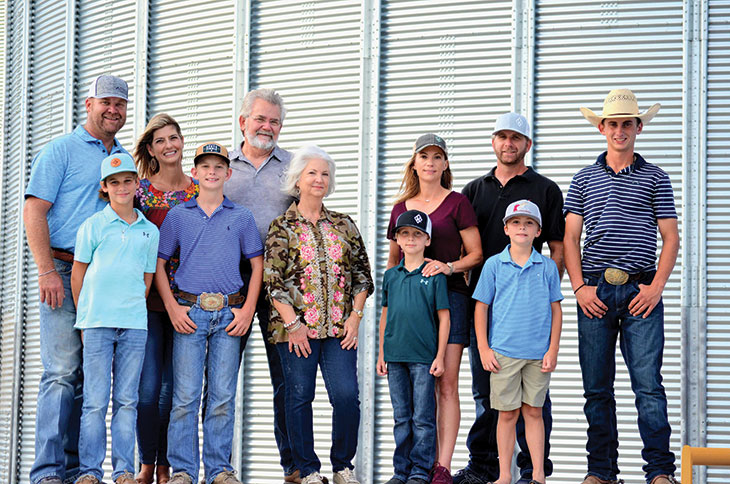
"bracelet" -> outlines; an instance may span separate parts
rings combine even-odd
[[[49,274],[53,272],[56,272],[56,269],[54,268],[52,269],[47,271],[37,275],[39,276],[37,277],[41,277]]]
[[[455,271],[453,262],[449,262],[446,264],[449,269],[450,269],[450,273],[448,275],[450,276],[454,274],[454,270]]]
[[[573,291],[574,295],[581,289],[585,286],[586,286],[586,283],[584,283],[581,285]]]
[[[285,327],[285,330],[288,332],[286,333],[291,333],[296,331],[302,326],[301,322],[297,321],[296,324],[293,325],[293,327]]]
[[[299,322],[299,316],[295,316],[295,318],[291,321],[289,323],[285,323],[283,324],[284,328],[288,330],[289,328],[293,326],[297,323]]]

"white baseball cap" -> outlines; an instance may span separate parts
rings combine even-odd
[[[524,116],[513,112],[509,112],[499,116],[496,120],[494,129],[491,135],[494,135],[503,130],[510,130],[521,134],[531,140],[531,133],[530,126],[527,120]]]

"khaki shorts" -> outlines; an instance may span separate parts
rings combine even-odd
[[[490,377],[490,396],[491,408],[501,411],[509,411],[521,408],[523,402],[533,407],[543,407],[550,380],[550,373],[541,373],[542,360],[517,359],[502,355],[494,351],[495,356],[501,368],[498,373],[492,373]]]

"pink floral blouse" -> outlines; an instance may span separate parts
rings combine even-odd
[[[313,339],[323,339],[329,337],[341,338],[345,321],[352,310],[353,297],[364,290],[371,294],[374,288],[367,254],[359,230],[349,216],[323,208],[318,224],[313,224],[299,213],[296,203],[292,203],[287,212],[273,221],[270,226],[265,245],[264,272],[264,282],[269,299],[291,305]],[[288,335],[283,326],[284,322],[272,303],[269,327],[269,340],[274,343],[288,342]]]

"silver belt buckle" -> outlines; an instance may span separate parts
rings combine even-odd
[[[607,268],[604,272],[604,278],[608,283],[616,286],[625,284],[629,279],[629,274],[621,269],[613,268]]]
[[[204,293],[206,292],[200,294],[200,305],[203,310],[210,311],[217,311],[221,310],[224,306],[224,295],[220,293]]]

